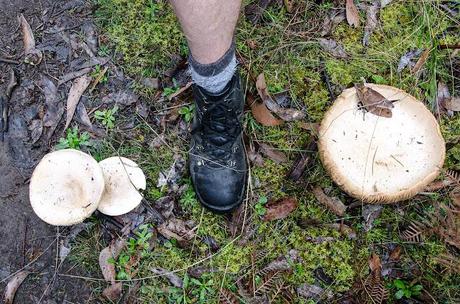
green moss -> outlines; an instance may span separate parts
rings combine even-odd
[[[184,38],[171,7],[166,1],[140,0],[96,0],[97,8],[96,14],[110,41],[110,44],[114,46],[115,50],[120,53],[124,62],[124,66],[130,74],[152,77],[158,76],[170,66],[172,56],[178,54],[185,55],[187,49]]]

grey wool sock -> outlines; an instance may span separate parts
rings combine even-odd
[[[207,64],[201,64],[194,59],[192,55],[189,56],[190,71],[192,79],[196,84],[208,91],[215,94],[221,92],[232,78],[237,68],[237,62],[235,54],[235,46],[233,42],[230,48],[220,59],[213,63]]]

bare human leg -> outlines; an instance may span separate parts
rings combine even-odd
[[[195,191],[202,205],[215,212],[229,212],[241,204],[244,198],[247,175],[247,166],[242,136],[242,120],[244,105],[244,96],[240,82],[235,54],[234,36],[235,28],[239,15],[242,0],[171,0],[188,42],[191,53],[189,60],[191,75],[194,82],[193,89],[195,104],[195,116],[191,126],[190,172]]]

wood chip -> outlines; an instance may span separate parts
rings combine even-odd
[[[416,73],[423,67],[427,60],[429,56],[431,50],[430,49],[426,49],[421,55],[420,57],[413,68],[412,68],[411,72],[414,74]]]
[[[319,202],[325,206],[332,212],[338,216],[344,216],[347,208],[337,197],[330,197],[326,195],[322,189],[318,186],[317,186],[312,189],[313,193]]]
[[[20,271],[13,276],[8,283],[5,289],[4,298],[4,304],[13,304],[14,299],[16,292],[19,287],[30,273],[31,272],[25,271]]]
[[[85,75],[76,79],[72,85],[69,92],[67,102],[67,113],[65,129],[67,129],[71,122],[78,104],[83,93],[87,88],[89,85],[91,81],[91,77]]]
[[[296,199],[292,197],[287,197],[274,202],[270,202],[265,206],[266,208],[266,213],[263,218],[264,221],[269,221],[281,219],[285,218],[297,208],[298,204]]]
[[[21,28],[23,36],[24,50],[25,55],[24,62],[33,65],[37,65],[41,62],[43,57],[43,53],[39,50],[36,47],[34,36],[30,26],[25,18],[22,13],[18,18]]]
[[[275,149],[272,147],[268,145],[263,143],[259,143],[260,151],[263,154],[267,157],[274,161],[274,162],[279,164],[282,163],[287,162],[288,159],[284,153],[280,151]]]
[[[353,1],[354,0],[346,0],[346,19],[350,26],[359,27],[360,23],[359,13]]]

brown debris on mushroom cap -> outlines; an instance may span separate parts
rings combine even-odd
[[[30,192],[30,202],[35,213],[44,221],[53,225],[60,225],[64,226],[76,224],[81,222],[92,214],[97,208],[100,199],[104,189],[104,180],[102,171],[97,162],[89,155],[80,151],[70,149],[53,152],[45,155],[35,169],[31,178],[29,190]]]
[[[365,113],[359,109],[358,100],[355,87],[345,90],[337,99],[334,104],[327,112],[321,123],[318,145],[320,157],[326,169],[337,184],[350,195],[369,203],[391,203],[407,199],[422,191],[425,186],[435,179],[443,165],[445,154],[445,143],[436,120],[424,104],[402,90],[384,85],[366,84],[371,88],[377,91],[389,100],[398,100],[394,105],[391,119]]]
[[[101,212],[107,215],[114,216],[121,215],[129,212],[138,206],[142,200],[142,196],[138,190],[146,188],[146,179],[143,172],[136,163],[129,159],[122,157],[111,157],[101,161],[99,164],[103,172],[105,183],[105,189],[99,204],[98,209]]]

